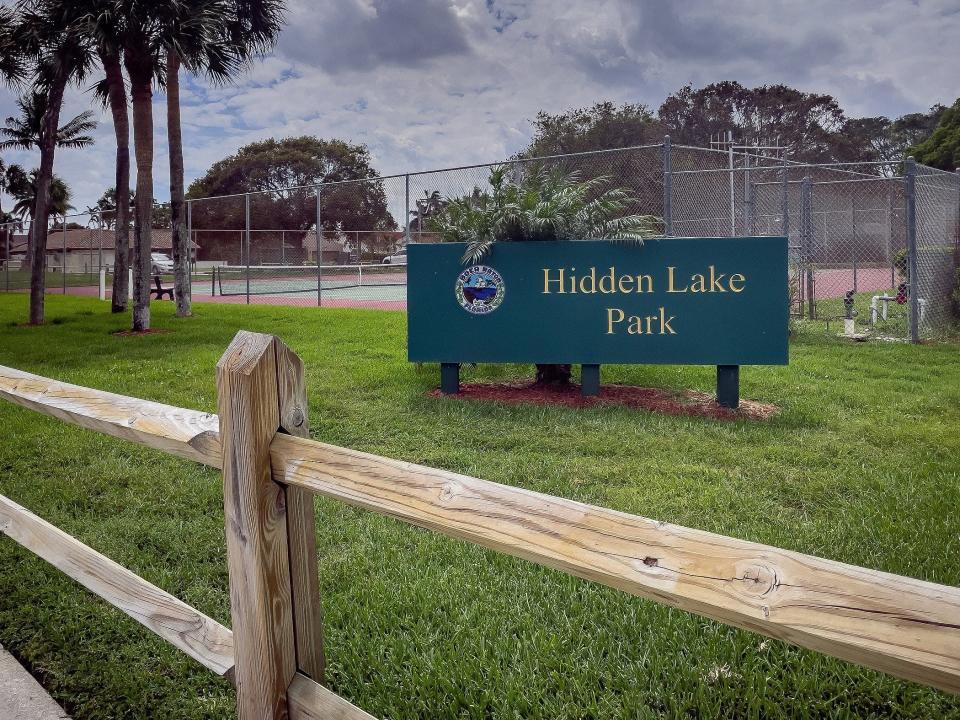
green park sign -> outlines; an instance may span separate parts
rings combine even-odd
[[[737,237],[733,238],[668,238],[647,240],[642,244],[604,240],[561,242],[500,242],[479,262],[463,263],[464,243],[408,245],[408,351],[411,362],[440,362],[448,372],[463,362],[582,364],[585,391],[599,383],[599,365],[612,363],[717,365],[719,385],[737,383],[736,367],[746,364],[787,364],[788,298],[787,240],[783,237]]]

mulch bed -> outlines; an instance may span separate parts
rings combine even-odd
[[[165,334],[172,332],[168,329],[151,328],[149,329],[140,331],[128,330],[116,331],[110,334],[116,337],[136,337],[148,335]]]
[[[735,410],[719,406],[713,395],[690,390],[682,391],[670,391],[661,389],[629,386],[603,385],[599,396],[586,398],[580,395],[580,386],[571,384],[568,388],[560,389],[528,382],[509,383],[462,383],[460,392],[455,395],[443,395],[439,389],[431,391],[430,396],[453,399],[491,401],[514,405],[529,404],[573,407],[618,406],[651,411],[669,415],[712,418],[725,420],[744,419],[759,421],[769,420],[780,410],[776,406],[749,400],[741,399],[739,408]]]

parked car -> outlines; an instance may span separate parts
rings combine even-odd
[[[174,264],[171,258],[165,254],[153,252],[155,253],[151,253],[151,271],[152,275],[167,274],[174,272]]]
[[[383,260],[383,264],[407,265],[407,249],[403,248],[395,253],[387,256]]]

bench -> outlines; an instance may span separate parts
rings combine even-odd
[[[156,286],[150,289],[151,296],[155,296],[157,300],[162,300],[166,294],[172,302],[174,298],[174,290],[173,286],[163,286],[159,275],[154,275],[153,277],[155,285]]]

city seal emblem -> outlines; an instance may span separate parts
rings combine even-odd
[[[491,313],[499,307],[503,300],[505,289],[504,282],[500,274],[491,267],[483,265],[476,265],[466,269],[458,276],[455,286],[455,294],[460,305],[469,313],[476,315],[483,315]]]

